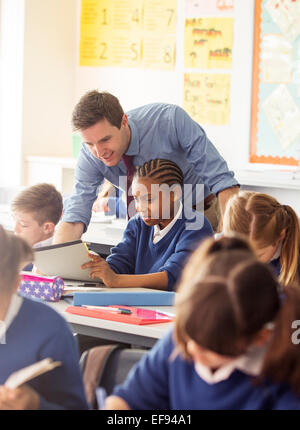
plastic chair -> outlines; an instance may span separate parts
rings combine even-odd
[[[80,361],[80,365],[82,372],[85,391],[87,400],[92,409],[98,409],[96,397],[96,389],[100,387],[104,388],[107,395],[111,394],[115,386],[124,382],[130,370],[143,356],[148,351],[143,349],[136,349],[126,348],[121,344],[115,344],[113,345],[103,345],[92,348],[84,352],[81,356]]]

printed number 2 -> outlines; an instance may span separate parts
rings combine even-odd
[[[100,44],[102,48],[99,58],[103,60],[107,60],[107,57],[105,56],[107,48],[107,43],[103,42]]]

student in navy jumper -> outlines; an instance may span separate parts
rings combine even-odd
[[[0,344],[0,409],[88,409],[78,362],[78,351],[73,336],[64,319],[50,307],[41,303],[21,297],[16,294],[19,283],[19,273],[21,266],[32,259],[32,251],[29,245],[25,240],[5,232],[2,226],[0,226],[0,313],[1,329],[5,328],[5,332],[1,331]],[[5,387],[4,383],[13,372],[48,357],[61,362],[61,366],[35,378],[18,388],[12,389]]]
[[[242,191],[228,201],[224,215],[223,224],[223,232],[226,234],[231,231],[246,235],[249,239],[258,257],[261,261],[270,263],[275,269],[275,273],[279,276],[279,280],[283,285],[287,285],[292,282],[299,282],[300,265],[299,258],[299,242],[300,238],[299,229],[299,221],[296,213],[289,205],[281,205],[276,199],[271,196],[266,194],[247,191]]]
[[[202,239],[213,234],[212,229],[207,219],[198,212],[184,208],[181,201],[181,194],[183,183],[183,175],[181,169],[172,161],[161,159],[155,159],[147,162],[137,170],[132,185],[133,194],[138,214],[129,220],[121,242],[111,250],[111,254],[106,261],[97,256],[90,255],[91,261],[83,265],[82,268],[91,268],[90,274],[91,278],[101,278],[107,287],[146,287],[172,291],[178,279],[187,257],[196,247]]]
[[[160,340],[155,345],[132,370],[123,385],[116,387],[112,395],[106,401],[106,409],[212,409],[216,410],[269,409],[300,409],[300,346],[291,327],[292,321],[300,318],[300,291],[294,286],[284,287],[284,301],[280,298],[277,282],[268,266],[256,259],[246,245],[230,244],[226,238],[227,243],[222,243],[213,250],[214,244],[210,241],[209,249],[194,252],[183,273],[176,304],[176,318],[175,329]],[[205,255],[205,260],[198,260]],[[201,267],[201,273],[197,270]]]

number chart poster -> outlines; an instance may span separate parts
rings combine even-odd
[[[168,70],[173,70],[175,65],[176,32],[177,0],[82,0],[81,5],[80,57],[80,66],[138,67]]]
[[[251,131],[250,142],[250,162],[287,165],[298,165],[300,157],[300,0],[255,0],[255,9],[254,48],[253,64],[252,97]]]

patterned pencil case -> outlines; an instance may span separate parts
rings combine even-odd
[[[64,287],[64,283],[63,279],[57,276],[47,277],[46,276],[33,274],[29,272],[21,272],[21,282],[19,288],[19,294],[23,296],[35,299],[46,301],[54,302],[59,301],[63,293]]]

